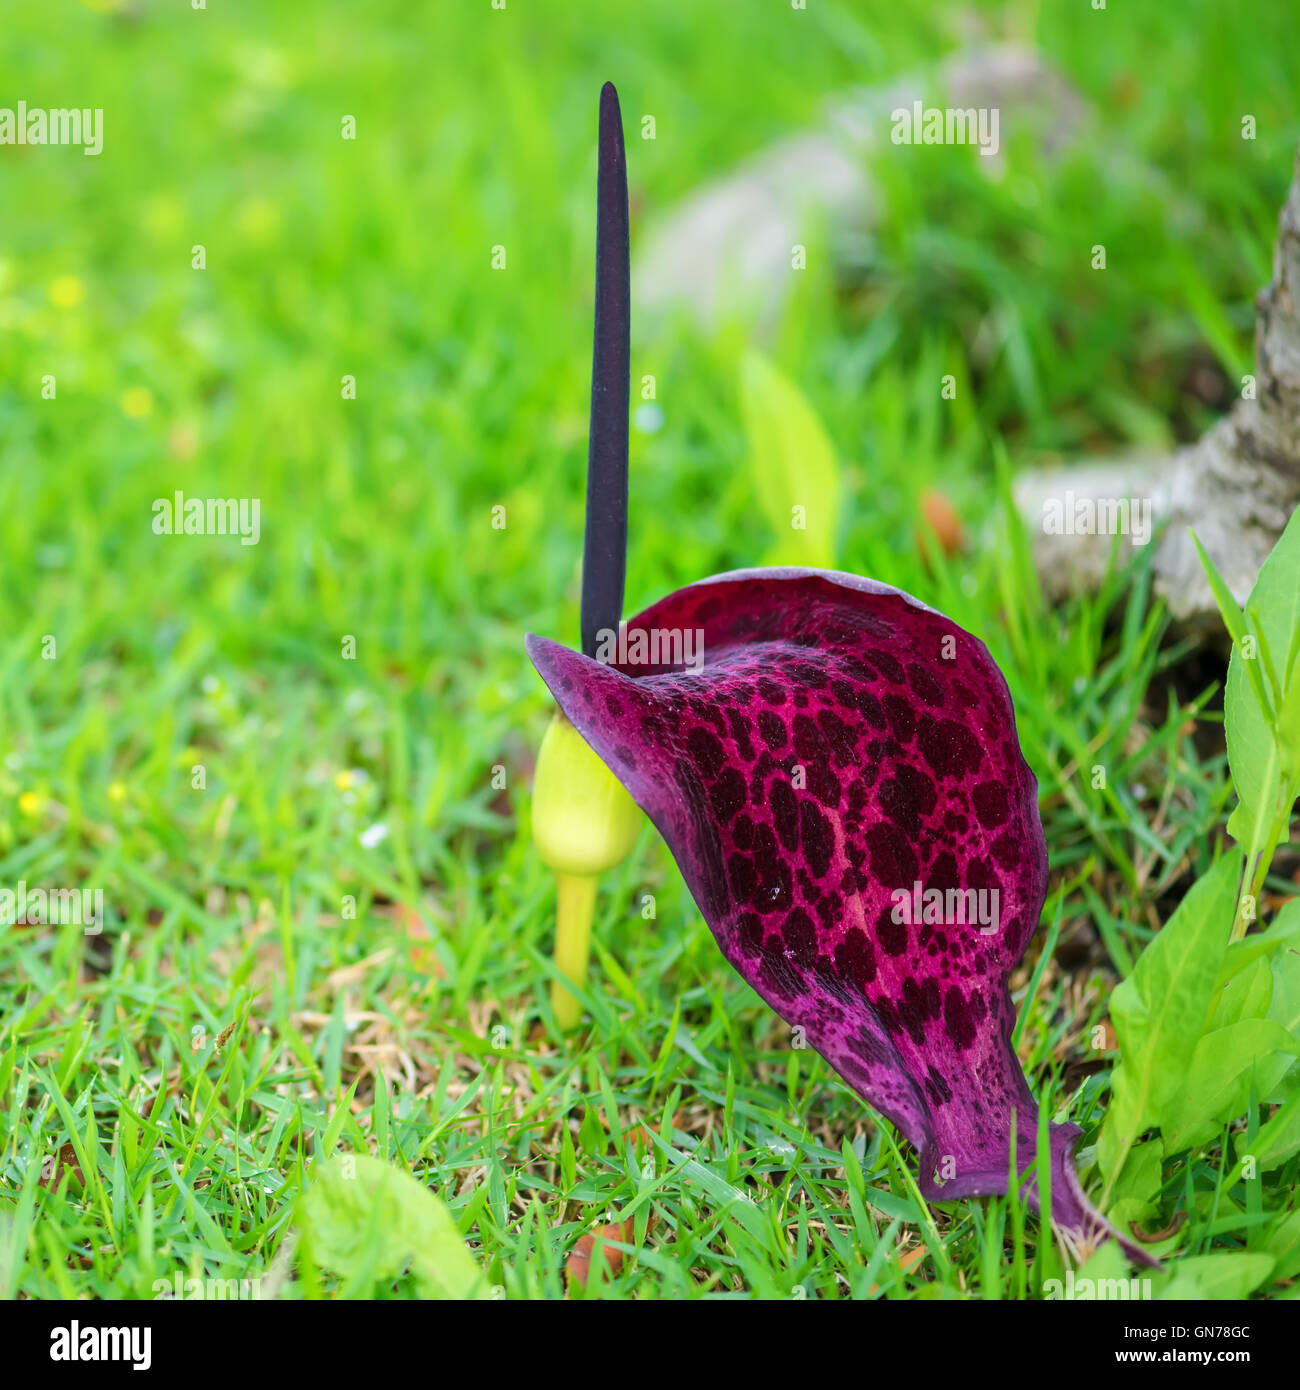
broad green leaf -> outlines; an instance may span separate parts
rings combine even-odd
[[[1300,746],[1289,740],[1280,745],[1273,729],[1269,711],[1277,709],[1271,692],[1265,691],[1262,668],[1268,660],[1282,686],[1281,708],[1286,711],[1296,700],[1291,690],[1296,678],[1296,654],[1300,649],[1300,511],[1295,514],[1263,564],[1246,607],[1246,621],[1260,642],[1260,654],[1251,659],[1243,655],[1243,642],[1235,632],[1225,691],[1225,724],[1230,767],[1239,802],[1228,823],[1229,833],[1252,853],[1271,857],[1286,822],[1274,829],[1281,802],[1293,799],[1294,778],[1300,767]]]
[[[1273,1019],[1289,1032],[1300,1037],[1300,951],[1292,945],[1275,953],[1272,962],[1272,992],[1267,1016]]]
[[[1256,1155],[1260,1172],[1269,1173],[1289,1162],[1300,1150],[1300,1110],[1295,1110],[1284,1116],[1281,1125],[1270,1133],[1269,1139],[1263,1145],[1258,1145],[1259,1151]]]
[[[1278,715],[1278,736],[1283,750],[1286,766],[1294,773],[1300,753],[1300,681],[1293,667],[1289,685],[1284,696]]]
[[[1276,952],[1272,960],[1272,978],[1273,988],[1268,1017],[1290,1034],[1293,1038],[1300,1039],[1300,951],[1289,948]],[[1280,1102],[1300,1087],[1300,1062],[1288,1071],[1275,1087],[1261,1093],[1266,1100]]]
[[[1274,1270],[1275,1260],[1271,1255],[1260,1253],[1229,1252],[1190,1257],[1179,1261],[1170,1282],[1156,1295],[1159,1300],[1242,1300],[1268,1279]]]
[[[1272,999],[1274,979],[1271,962],[1265,957],[1259,957],[1232,976],[1224,985],[1215,1002],[1207,1032],[1226,1028],[1244,1019],[1263,1019],[1267,1017]]]
[[[1293,1090],[1283,1101],[1249,1145],[1239,1150],[1239,1159],[1254,1158],[1259,1172],[1269,1172],[1288,1160],[1300,1147],[1300,1090]],[[1238,1176],[1242,1170],[1238,1164]]]
[[[1142,1220],[1150,1211],[1160,1186],[1162,1175],[1162,1146],[1158,1141],[1152,1140],[1137,1145],[1132,1149],[1116,1182],[1108,1212],[1111,1219],[1118,1229],[1124,1230],[1129,1223]]]
[[[1285,904],[1264,931],[1254,933],[1229,946],[1220,969],[1219,981],[1222,986],[1261,957],[1272,957],[1281,947],[1300,947],[1300,899],[1292,899]]]
[[[463,1241],[446,1205],[412,1176],[380,1160],[364,1155],[329,1160],[320,1167],[320,1174],[299,1205],[299,1224],[311,1259],[350,1282],[364,1287],[394,1280],[409,1269],[419,1295],[426,1300],[488,1298],[487,1282]]]
[[[1263,564],[1246,606],[1247,617],[1254,615],[1262,643],[1266,646],[1283,690],[1288,688],[1294,678],[1297,658],[1300,653],[1300,510],[1291,516],[1286,527]]]
[[[1103,1202],[1107,1201],[1132,1146],[1145,1129],[1161,1124],[1179,1098],[1179,1083],[1206,1024],[1235,911],[1243,856],[1237,851],[1222,857],[1191,889],[1137,961],[1133,972],[1112,995],[1111,1014],[1120,1049],[1120,1060],[1111,1078],[1112,1098],[1098,1144],[1098,1161],[1106,1182]]]
[[[1246,669],[1251,663],[1240,655],[1241,648],[1234,643],[1225,686],[1225,731],[1232,779],[1238,800],[1226,827],[1235,840],[1252,854],[1271,855],[1278,842],[1271,831],[1282,791],[1282,770],[1281,755]]]
[[[760,354],[750,351],[742,359],[740,376],[742,409],[754,479],[754,492],[777,538],[771,562],[826,568],[835,564],[841,486],[839,464],[834,446],[814,410],[796,385]]]
[[[1262,1251],[1275,1259],[1276,1265],[1272,1275],[1277,1279],[1294,1279],[1300,1272],[1300,1209],[1282,1213],[1270,1227],[1264,1239]]]
[[[1191,536],[1205,571],[1212,593],[1233,643],[1238,644],[1244,639],[1247,630],[1243,612],[1211,558],[1202,545],[1198,537],[1192,531]]]
[[[1116,1241],[1110,1239],[1098,1247],[1078,1269],[1074,1281],[1074,1298],[1078,1301],[1083,1295],[1101,1301],[1135,1300],[1149,1296],[1150,1276],[1132,1277],[1129,1268],[1130,1261]]]
[[[1300,1046],[1280,1025],[1265,1018],[1248,1017],[1205,1034],[1197,1043],[1176,1092],[1162,1116],[1161,1125],[1167,1155],[1207,1143],[1218,1134],[1223,1124],[1244,1114],[1252,1091],[1258,1096],[1269,1093],[1287,1071]]]

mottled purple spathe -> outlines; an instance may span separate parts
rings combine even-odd
[[[720,574],[672,593],[627,623],[628,633],[703,630],[701,669],[604,665],[540,637],[528,636],[526,649],[561,709],[660,830],[728,961],[784,1020],[796,1027],[866,1101],[894,1122],[919,1153],[921,1192],[934,1200],[1007,1191],[1013,1110],[1020,1173],[1035,1157],[1037,1110],[1010,1042],[1015,1016],[1007,982],[1037,926],[1046,888],[1047,856],[1033,775],[1020,752],[1008,686],[983,644],[942,615],[895,589],[847,574],[800,569],[766,569]],[[907,924],[894,921],[895,890],[996,889],[999,929],[982,935],[978,924]],[[1111,1232],[1083,1195],[1071,1161],[1079,1127],[1051,1126],[1053,1220],[1088,1244]]]

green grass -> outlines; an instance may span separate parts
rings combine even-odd
[[[318,1275],[300,1255],[294,1208],[325,1152],[370,1152],[408,1169],[445,1198],[487,1279],[511,1297],[561,1297],[569,1251],[591,1225],[632,1220],[632,1254],[594,1295],[651,1297],[1017,1297],[1061,1271],[1061,1253],[1012,1198],[925,1208],[900,1141],[732,975],[655,835],[602,885],[588,1027],[562,1039],[549,1013],[552,886],[530,846],[528,780],[549,704],[522,651],[526,630],[575,640],[590,336],[595,97],[606,77],[619,82],[627,122],[656,113],[658,140],[628,142],[634,205],[651,213],[815,114],[828,94],[928,65],[958,42],[944,7],[564,3],[211,6],[142,4],[7,12],[0,44],[0,91],[34,105],[104,107],[105,154],[0,147],[0,881],[103,888],[108,929],[0,927],[0,1295],[149,1297],[154,1279],[261,1277],[286,1298],[372,1287]],[[1070,158],[1052,164],[1011,136],[1007,177],[989,180],[968,149],[925,150],[877,169],[891,209],[852,288],[813,264],[769,348],[824,419],[848,470],[840,565],[912,591],[988,641],[1010,682],[1051,848],[1050,960],[1034,946],[1015,980],[1021,1056],[1036,1095],[1094,1136],[1107,1096],[1107,1055],[1091,1046],[1114,984],[1208,861],[1231,804],[1217,711],[1222,668],[1171,640],[1143,568],[1058,612],[1044,606],[1008,517],[999,462],[1171,443],[1215,419],[1250,358],[1253,293],[1265,279],[1298,134],[1288,59],[1300,46],[1300,13],[1283,0],[1241,17],[1205,0],[1091,9],[1008,0],[973,7],[993,36],[1035,40],[1096,108],[1096,124]],[[739,329],[706,341],[680,325],[634,338],[633,375],[656,374],[664,428],[633,435],[628,612],[689,579],[757,561],[772,543],[756,510],[738,404]],[[1153,1228],[1186,1211],[1173,1257],[1248,1248],[1260,1231],[1258,1183],[1222,1193],[1222,1145],[1170,1165]],[[153,535],[151,502],[174,492],[261,499],[262,543]],[[969,555],[929,572],[915,550],[912,521],[924,486],[950,496],[974,537]],[[1290,1205],[1296,1163],[1271,1177],[1267,1208]],[[41,1185],[42,1163],[66,1145],[72,1173]],[[958,376],[958,402],[939,401],[942,373]],[[383,1280],[372,1291],[410,1297],[410,1280]]]

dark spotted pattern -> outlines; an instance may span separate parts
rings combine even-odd
[[[1012,1110],[1018,1111],[1018,1167],[1033,1160],[1036,1110],[1010,1041],[1015,1015],[1006,982],[1037,926],[1046,884],[1046,845],[1037,811],[1035,778],[1020,754],[1008,688],[984,645],[944,617],[898,592],[852,576],[766,569],[716,577],[675,592],[627,624],[630,631],[703,629],[703,668],[609,668],[543,639],[529,638],[529,652],[561,708],[661,830],[726,958],[784,1019],[805,1029],[809,1040],[868,1102],[893,1120],[920,1153],[922,1192],[936,1198],[1006,1190]],[[998,930],[984,935],[977,924],[895,922],[893,892],[923,888],[991,890],[999,894]],[[1053,1208],[1057,1224],[1082,1229],[1100,1223],[1078,1187],[1069,1158],[1078,1129],[1053,1125]],[[957,1175],[940,1186],[934,1174],[946,1158]]]

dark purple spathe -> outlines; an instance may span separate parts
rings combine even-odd
[[[1018,1172],[1035,1157],[1037,1110],[1010,1042],[1015,1016],[1007,982],[1037,926],[1046,890],[1047,856],[1032,773],[1019,750],[1010,691],[984,645],[947,618],[894,588],[847,574],[801,569],[759,569],[722,574],[671,593],[627,624],[627,635],[702,632],[704,662],[699,669],[605,664],[533,635],[526,648],[561,709],[660,830],[724,954],[745,980],[873,1106],[892,1120],[919,1152],[921,1191],[935,1200],[1007,1191],[1012,1113],[1016,1114]],[[1081,1192],[1071,1158],[1079,1127],[1051,1125],[1053,1218],[1061,1228],[1089,1244],[1110,1230]],[[996,931],[982,932],[977,922],[898,922],[896,891],[912,896],[916,883],[926,890],[975,890],[997,906]]]

